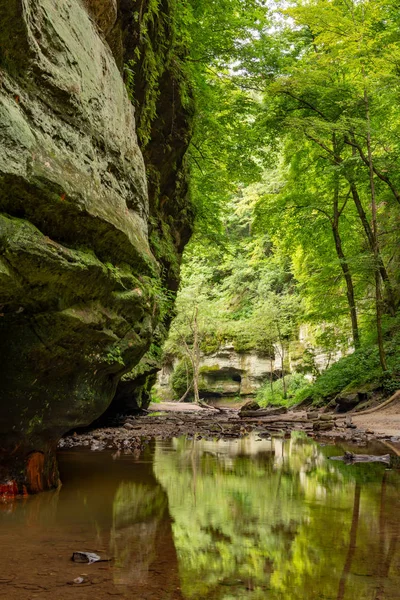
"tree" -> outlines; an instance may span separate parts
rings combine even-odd
[[[374,288],[376,318],[375,324],[382,369],[386,371],[382,320],[383,314],[395,315],[398,303],[399,291],[395,272],[389,266],[394,257],[397,265],[399,258],[384,227],[388,205],[393,215],[399,216],[398,184],[395,166],[398,156],[396,133],[400,112],[391,106],[400,86],[397,70],[400,51],[397,17],[390,2],[377,0],[372,2],[352,2],[319,0],[315,2],[296,2],[284,12],[291,18],[290,22],[277,23],[275,42],[284,50],[290,39],[294,48],[270,73],[266,84],[265,103],[266,117],[261,124],[267,127],[266,140],[274,132],[280,139],[284,158],[289,170],[289,176],[283,190],[286,200],[286,208],[324,214],[331,226],[336,251],[345,284],[354,345],[359,346],[360,332],[354,279],[359,287],[362,280],[366,296]],[[356,216],[360,219],[357,226],[358,253],[364,260],[353,261],[347,257],[341,232],[344,220]],[[310,243],[304,234],[302,244],[305,254],[311,253]],[[331,210],[327,211],[327,201],[320,198],[320,192],[330,199]],[[290,171],[301,177],[303,183],[299,186]],[[353,200],[355,211],[350,211],[348,196]],[[299,174],[299,158],[306,171]],[[370,309],[369,304],[364,309],[366,315]],[[313,181],[310,172],[318,177]],[[287,188],[294,185],[296,191]],[[293,150],[295,142],[300,145]],[[340,194],[343,204],[339,206]]]

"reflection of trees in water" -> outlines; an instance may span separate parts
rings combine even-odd
[[[345,585],[348,574],[349,575],[353,559],[356,549],[356,543],[358,527],[360,506],[360,501],[361,487],[358,481],[356,482],[354,494],[354,501],[351,526],[348,549],[342,575],[340,579],[337,600],[343,600],[345,595]]]
[[[168,494],[184,598],[252,599],[318,600],[322,598],[368,600],[383,600],[381,588],[377,588],[379,581],[389,581],[390,591],[400,584],[395,567],[400,559],[395,551],[399,527],[393,523],[399,507],[397,473],[390,474],[390,502],[382,502],[381,482],[384,468],[380,465],[358,465],[354,468],[325,460],[323,453],[327,451],[306,440],[297,438],[285,442],[275,441],[269,452],[258,453],[252,460],[231,448],[223,452],[195,442],[178,441],[175,452],[164,452],[161,445],[156,449],[154,473]],[[375,566],[382,561],[380,575]]]
[[[382,478],[380,500],[379,523],[379,555],[380,559],[377,565],[377,579],[374,600],[383,600],[386,598],[385,591],[385,583],[390,571],[393,559],[394,559],[398,542],[398,538],[400,532],[398,528],[394,532],[388,523],[387,482],[387,474],[386,470]],[[386,543],[389,538],[389,544]]]
[[[156,535],[158,526],[165,513],[167,501],[165,495],[160,487],[152,488],[142,485],[138,485],[130,483],[121,483],[116,492],[113,505],[113,523],[111,539],[111,551],[115,559],[115,582],[119,584],[131,585],[135,583],[139,585],[145,585],[148,581],[150,565],[154,562],[156,555]]]

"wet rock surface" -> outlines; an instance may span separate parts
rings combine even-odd
[[[44,474],[39,462],[48,463],[57,438],[72,426],[89,423],[105,409],[113,396],[119,377],[126,365],[138,362],[150,343],[155,323],[152,293],[145,277],[158,279],[158,268],[148,243],[148,197],[144,161],[137,142],[133,108],[111,51],[100,35],[95,23],[78,0],[56,3],[49,0],[33,0],[23,3],[11,0],[0,8],[1,49],[0,134],[0,298],[2,316],[0,321],[1,389],[0,420],[0,479],[14,479],[19,490],[36,491],[58,484],[57,469],[49,468]],[[41,453],[34,469],[24,468],[23,462],[30,452]],[[16,458],[9,464],[9,454]]]
[[[83,432],[76,432],[63,438],[59,444],[59,448],[89,447],[92,451],[98,451],[106,449],[112,449],[120,452],[138,454],[152,438],[167,439],[183,435],[189,436],[216,438],[234,438],[239,437],[253,430],[253,426],[243,427],[236,410],[227,409],[222,413],[212,409],[199,411],[193,412],[184,411],[155,415],[151,413],[138,416],[123,417],[115,420],[113,427],[105,427],[91,431]]]

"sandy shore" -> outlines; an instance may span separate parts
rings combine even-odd
[[[400,437],[400,410],[399,403],[397,402],[392,405],[390,405],[386,408],[373,413],[358,416],[354,413],[353,421],[357,426],[359,428],[372,430],[377,434],[386,435],[392,437]]]

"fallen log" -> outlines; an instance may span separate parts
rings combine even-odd
[[[261,410],[263,409],[254,410],[250,410],[240,411],[239,414],[240,418],[247,417],[265,417],[279,415],[288,413],[287,408],[283,407],[278,407],[270,409]]]
[[[263,424],[270,423],[306,423],[310,424],[310,421],[304,418],[287,417],[273,416],[266,416],[260,418],[250,417],[246,417],[245,420],[246,423],[255,423],[259,422]]]
[[[356,463],[366,463],[379,462],[381,463],[390,464],[391,460],[390,454],[383,455],[379,456],[369,455],[362,455],[355,454],[351,452],[345,452],[344,456],[336,456],[328,457],[332,460],[339,460],[349,464]]]

